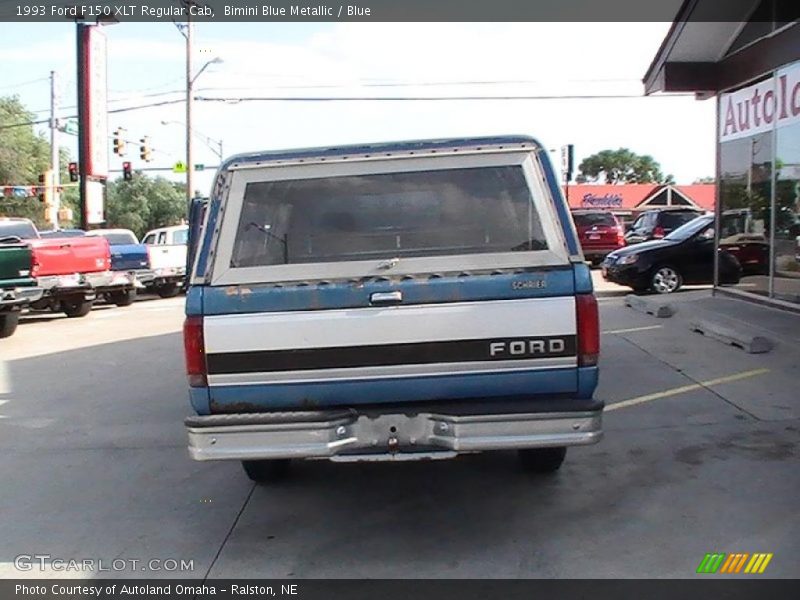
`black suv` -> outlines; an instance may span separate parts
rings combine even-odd
[[[664,208],[643,211],[628,229],[625,235],[625,240],[628,245],[655,239],[662,239],[672,231],[704,213],[699,210],[688,208]]]

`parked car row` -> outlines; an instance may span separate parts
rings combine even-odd
[[[178,294],[185,278],[187,226],[168,227],[148,232],[141,245],[132,232],[120,229],[76,230],[40,232],[30,220],[19,218],[0,218],[0,337],[9,337],[16,330],[21,310],[25,308],[65,313],[70,318],[82,317],[88,314],[97,298],[118,306],[127,306],[133,302],[137,291],[146,289],[165,298]]]
[[[629,287],[638,292],[672,293],[685,284],[709,284],[713,282],[715,257],[719,253],[719,281],[723,284],[737,284],[743,273],[761,273],[768,269],[768,248],[762,240],[740,235],[729,235],[730,226],[743,217],[736,211],[729,211],[722,215],[722,229],[719,246],[715,251],[715,229],[714,216],[692,208],[682,207],[676,208],[667,207],[644,211],[626,229],[612,212],[600,210],[575,210],[572,214],[585,258],[594,265],[602,265],[602,276],[608,281]]]

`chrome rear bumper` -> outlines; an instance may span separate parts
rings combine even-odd
[[[37,301],[42,297],[44,290],[39,287],[32,287],[20,287],[0,289],[0,307],[17,306],[23,305]]]
[[[462,416],[431,413],[366,415],[347,410],[335,411],[236,414],[188,417],[185,423],[188,431],[190,455],[196,460],[246,460],[296,458],[325,458],[337,461],[366,460],[408,460],[452,457],[460,453],[493,450],[584,445],[598,442],[602,436],[602,411],[476,415]]]

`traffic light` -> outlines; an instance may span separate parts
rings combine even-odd
[[[49,207],[52,203],[53,188],[52,186],[53,180],[53,174],[52,170],[48,170],[39,176],[39,180],[38,197],[39,201]]]
[[[72,162],[68,164],[69,178],[70,182],[76,182],[79,180],[79,176],[78,163]]]
[[[39,187],[37,189],[37,194],[38,198],[41,203],[46,203],[46,187],[47,183],[45,174],[40,174],[38,178],[39,183]]]
[[[125,152],[125,145],[124,134],[125,130],[122,128],[117,128],[114,133],[113,138],[113,152],[119,156],[123,156]]]
[[[146,162],[151,162],[151,150],[149,146],[149,137],[145,136],[140,139],[140,158]]]
[[[127,161],[122,163],[123,177],[124,181],[131,181],[133,176],[132,171],[132,167],[131,162]]]

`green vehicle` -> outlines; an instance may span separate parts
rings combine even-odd
[[[26,244],[21,242],[16,238],[0,239],[0,338],[9,337],[15,332],[19,319],[21,309],[41,298],[43,290],[37,286],[33,271],[35,270],[31,248]]]

